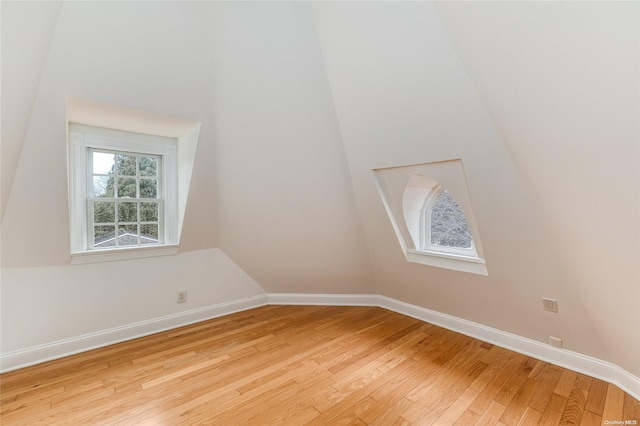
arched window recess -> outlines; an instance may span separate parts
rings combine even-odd
[[[437,267],[483,275],[488,274],[476,224],[471,206],[471,200],[461,159],[377,169],[373,170],[376,184],[393,228],[407,261]]]

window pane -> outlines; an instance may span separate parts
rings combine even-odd
[[[151,221],[158,221],[158,203],[150,202],[142,202],[141,205],[140,220],[144,222]]]
[[[472,249],[472,238],[465,215],[457,203],[449,193],[445,190],[439,196],[432,207],[431,214],[431,244],[441,246],[468,249]]]
[[[118,202],[118,223],[127,222],[138,222],[137,215],[137,202]]]
[[[122,198],[126,197],[135,198],[137,197],[136,192],[136,178],[118,178],[118,198]]]
[[[115,226],[112,225],[108,226],[94,226],[94,247],[98,248],[105,247],[111,247],[115,246]]]
[[[118,154],[116,158],[118,170],[118,174],[121,176],[136,176],[136,156],[132,155]]]
[[[114,175],[114,160],[115,154],[111,153],[97,152],[94,151],[92,154],[92,160],[93,168],[92,172],[95,174],[107,174]]]
[[[158,243],[158,224],[146,224],[141,225],[140,244],[154,244]]]
[[[118,245],[123,246],[138,245],[138,225],[122,225],[117,228],[119,229],[118,234]]]
[[[139,158],[140,176],[148,176],[153,177],[157,176],[158,159],[153,157],[147,157],[141,156]]]
[[[93,184],[92,197],[114,197],[114,178],[106,176],[93,176]]]
[[[140,198],[157,198],[157,179],[140,179]]]
[[[115,202],[96,202],[93,204],[94,208],[94,223],[115,223]]]

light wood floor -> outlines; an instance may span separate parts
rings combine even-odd
[[[362,307],[266,306],[0,375],[2,425],[52,424],[77,425],[204,425],[304,425],[352,424],[357,425],[496,425],[568,424],[601,425],[607,420],[640,420],[640,403],[613,385],[380,308]]]

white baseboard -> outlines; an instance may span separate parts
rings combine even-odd
[[[502,347],[578,372],[615,384],[635,398],[640,400],[640,379],[612,363],[564,349],[553,347],[547,344],[456,317],[438,312],[383,296],[367,294],[312,294],[272,293],[210,306],[128,325],[3,354],[0,357],[0,371],[5,372],[143,336],[213,318],[265,305],[320,305],[343,306],[377,306],[396,312]]]
[[[640,379],[615,364],[565,349],[557,348],[544,343],[493,328],[484,325],[403,302],[383,296],[379,296],[379,306],[477,339],[529,356],[581,373],[615,384],[635,398],[640,400]]]
[[[289,293],[270,293],[268,297],[269,304],[274,305],[318,305],[341,306],[379,306],[379,296],[368,294],[311,294]]]
[[[0,354],[0,372],[6,372],[75,354],[148,335],[222,316],[241,311],[265,305],[268,303],[268,294],[227,302],[165,316],[109,329],[15,351]]]
[[[612,383],[616,385],[637,399],[640,399],[640,379],[612,363],[568,350],[554,347],[547,344],[470,321],[414,305],[384,296],[365,294],[307,294],[269,293],[269,304],[304,305],[365,306],[377,306],[433,324],[507,349]]]

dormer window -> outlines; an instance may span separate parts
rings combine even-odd
[[[133,259],[176,254],[185,212],[201,123],[189,120],[76,98],[69,97],[65,99],[67,115],[66,120],[67,128],[70,249],[71,263],[76,264]]]
[[[72,262],[77,263],[171,254],[175,254],[178,241],[177,204],[177,139],[70,123],[70,139],[71,226],[71,246]]]
[[[479,234],[471,206],[471,201],[461,160],[454,160],[378,169],[374,170],[374,176],[385,208],[407,261],[442,268],[484,275],[488,274],[479,239]]]

